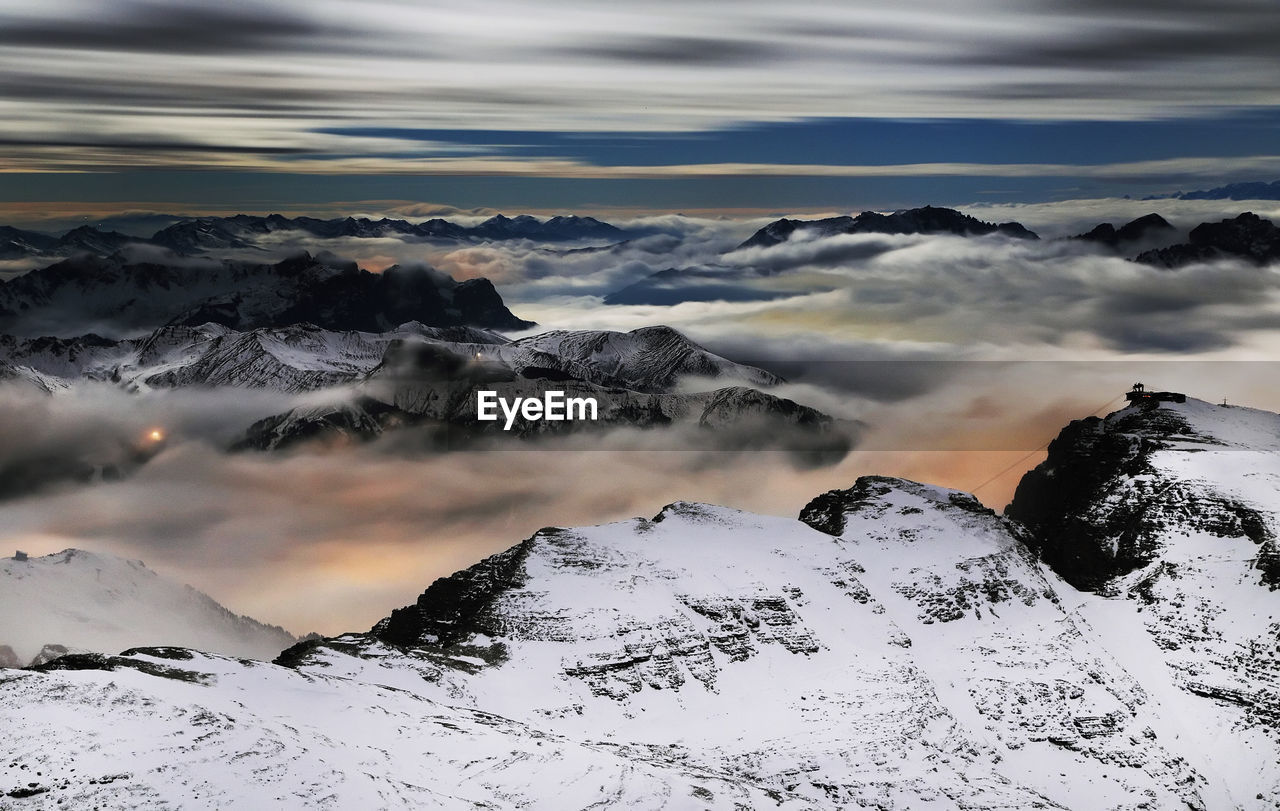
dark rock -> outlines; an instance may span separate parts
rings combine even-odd
[[[518,587],[522,580],[523,563],[533,543],[560,530],[551,529],[542,531],[520,544],[446,578],[438,579],[420,595],[415,604],[393,611],[389,617],[379,622],[370,632],[372,636],[392,644],[410,646],[426,643],[444,646],[478,633],[494,636],[502,635],[501,630],[491,625],[493,619],[486,614],[487,607],[505,590]]]
[[[1102,223],[1088,232],[1076,236],[1075,239],[1103,244],[1113,247],[1170,234],[1177,229],[1156,213],[1152,213],[1130,221],[1118,229],[1109,223]]]
[[[1099,590],[1114,578],[1146,566],[1160,558],[1160,536],[1171,524],[1222,536],[1247,537],[1261,546],[1259,567],[1266,577],[1272,577],[1268,557],[1275,544],[1264,520],[1254,510],[1220,494],[1201,492],[1189,483],[1159,477],[1147,460],[1150,453],[1167,446],[1168,437],[1195,438],[1195,433],[1180,414],[1152,403],[1129,407],[1104,419],[1093,417],[1071,422],[1049,446],[1047,460],[1023,476],[1005,513],[1031,531],[1026,543],[1065,580],[1082,590]]]
[[[1229,257],[1241,258],[1258,265],[1280,260],[1280,228],[1270,221],[1250,212],[1246,212],[1232,219],[1225,219],[1216,223],[1202,223],[1189,233],[1189,242],[1161,249],[1143,252],[1136,257],[1137,262],[1170,268],[1177,268],[1196,262]]]
[[[844,216],[814,221],[782,219],[765,226],[737,248],[768,247],[785,242],[796,231],[802,229],[816,230],[821,236],[867,233],[896,234],[952,234],[966,236],[975,236],[997,233],[1020,239],[1038,239],[1038,235],[1016,222],[1008,222],[997,225],[979,220],[952,209],[929,206],[901,211],[886,215],[875,212],[864,212],[855,217]]]
[[[17,334],[46,334],[58,325],[74,331],[79,324],[108,324],[120,330],[153,329],[162,325],[191,326],[213,323],[240,330],[308,323],[332,330],[385,331],[412,320],[434,327],[473,325],[501,329],[521,329],[534,325],[511,314],[490,281],[482,278],[459,282],[430,268],[393,267],[380,274],[360,270],[355,264],[301,253],[272,264],[229,262],[197,264],[187,261],[168,264],[133,260],[123,253],[104,258],[87,255],[59,262],[0,284],[0,330]]]

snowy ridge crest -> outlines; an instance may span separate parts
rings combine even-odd
[[[1280,791],[1278,605],[1252,563],[1261,545],[1241,527],[1196,512],[1201,498],[1220,497],[1248,506],[1272,535],[1280,480],[1273,446],[1254,454],[1280,416],[1190,402],[1116,414],[1066,431],[1042,471],[1103,534],[1109,509],[1132,496],[1148,518],[1154,558],[1134,570],[1096,572],[1104,588],[1080,589],[1067,580],[1026,504],[999,516],[966,493],[887,477],[867,477],[813,499],[797,520],[687,502],[669,504],[657,516],[592,527],[551,528],[434,585],[369,631],[297,645],[270,665],[152,649],[105,662],[79,656],[7,679],[0,714],[28,762],[61,780],[36,784],[44,796],[120,805],[195,795],[208,804],[259,803],[288,792],[334,807],[357,805],[515,808],[566,797],[580,806],[838,809],[847,807],[1004,809],[1271,808]],[[65,762],[85,765],[100,751],[127,752],[135,771],[106,784],[66,776]],[[70,700],[83,718],[78,735],[46,740],[42,719]],[[196,718],[210,719],[176,754],[162,742]],[[0,780],[20,777],[0,763]]]

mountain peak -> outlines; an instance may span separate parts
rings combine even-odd
[[[958,511],[981,516],[995,516],[994,511],[984,506],[970,493],[891,476],[869,475],[859,477],[851,488],[843,490],[831,490],[812,499],[800,512],[800,520],[819,530],[832,535],[839,535],[844,532],[849,514],[861,512],[882,517],[892,509],[904,515],[921,514],[926,509],[948,512]]]
[[[926,205],[919,208],[898,210],[888,215],[866,210],[855,217],[841,216],[813,221],[780,219],[762,228],[736,248],[770,247],[788,240],[798,231],[811,231],[819,237],[826,237],[842,234],[878,233],[883,234],[951,234],[963,236],[977,236],[998,233],[1014,238],[1036,240],[1038,235],[1016,222],[994,224],[982,221],[953,209]]]
[[[1135,258],[1139,262],[1176,269],[1189,264],[1227,257],[1236,257],[1257,265],[1264,265],[1280,258],[1280,226],[1252,212],[1244,212],[1237,216],[1219,221],[1202,223],[1191,230],[1187,243],[1143,252]]]
[[[1280,585],[1280,559],[1273,562],[1276,540],[1267,517],[1280,474],[1275,462],[1280,446],[1280,415],[1255,409],[1218,405],[1187,397],[1185,402],[1139,401],[1106,416],[1072,421],[1049,445],[1047,459],[1023,477],[1005,513],[1031,529],[1034,548],[1061,576],[1079,588],[1104,592],[1118,587],[1126,576],[1169,558],[1179,559],[1186,550],[1203,548],[1182,538],[1219,538],[1218,546],[1259,561],[1250,579]]]

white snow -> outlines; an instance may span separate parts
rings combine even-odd
[[[0,645],[9,645],[22,663],[30,662],[46,645],[62,645],[70,649],[115,654],[131,647],[146,645],[176,645],[236,656],[271,659],[296,640],[286,631],[233,614],[201,592],[162,577],[138,562],[72,548],[55,554],[23,560],[0,559]]]
[[[481,598],[451,645],[448,615],[435,613],[417,648],[395,648],[366,635],[339,636],[303,656],[296,669],[196,655],[140,654],[104,669],[5,674],[0,715],[14,754],[0,762],[0,790],[36,783],[29,805],[329,808],[732,807],[928,809],[1269,809],[1280,792],[1280,750],[1273,725],[1247,713],[1248,694],[1274,675],[1277,593],[1260,585],[1247,560],[1256,544],[1168,524],[1159,561],[1116,582],[1114,598],[1078,593],[1031,556],[1014,527],[962,493],[900,480],[874,478],[842,497],[844,527],[836,538],[797,521],[684,502],[668,506],[657,519],[541,532],[521,546],[513,575]],[[1264,509],[1274,532],[1275,457],[1264,443],[1274,420],[1188,402],[1192,434],[1152,457],[1154,481],[1170,475],[1206,494],[1230,491]]]

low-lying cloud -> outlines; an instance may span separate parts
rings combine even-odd
[[[1138,265],[1078,243],[947,237],[835,237],[725,255],[761,223],[675,218],[657,234],[615,249],[569,252],[524,244],[473,246],[367,245],[398,262],[423,261],[459,276],[492,275],[516,313],[549,328],[627,329],[669,323],[718,353],[778,372],[789,380],[776,393],[870,427],[859,446],[836,465],[800,470],[785,451],[658,448],[644,432],[583,433],[556,443],[440,453],[413,447],[411,434],[388,434],[381,442],[308,448],[286,453],[226,453],[226,444],[253,419],[287,410],[297,400],[241,390],[128,394],[103,383],[52,396],[0,386],[0,471],[41,459],[67,460],[37,486],[7,491],[0,542],[38,554],[76,545],[141,558],[154,568],[207,591],[234,609],[303,632],[361,629],[414,598],[429,582],[525,538],[540,526],[594,523],[655,513],[670,500],[697,500],[790,516],[812,497],[869,473],[900,475],[969,490],[997,509],[1005,505],[1020,474],[1042,458],[1044,446],[1068,420],[1117,408],[1133,380],[1199,397],[1280,410],[1270,363],[1280,342],[1278,271],[1226,260],[1171,271]],[[670,306],[602,306],[601,295],[666,267],[697,265],[747,271],[731,280],[786,294],[770,301],[691,302]],[[158,425],[167,435],[117,480],[80,481],[85,460],[128,456],[142,435]],[[1077,207],[1032,212],[1065,232],[1100,209]],[[1012,212],[986,219],[1026,219]],[[1205,220],[1236,212],[1220,208]]]

